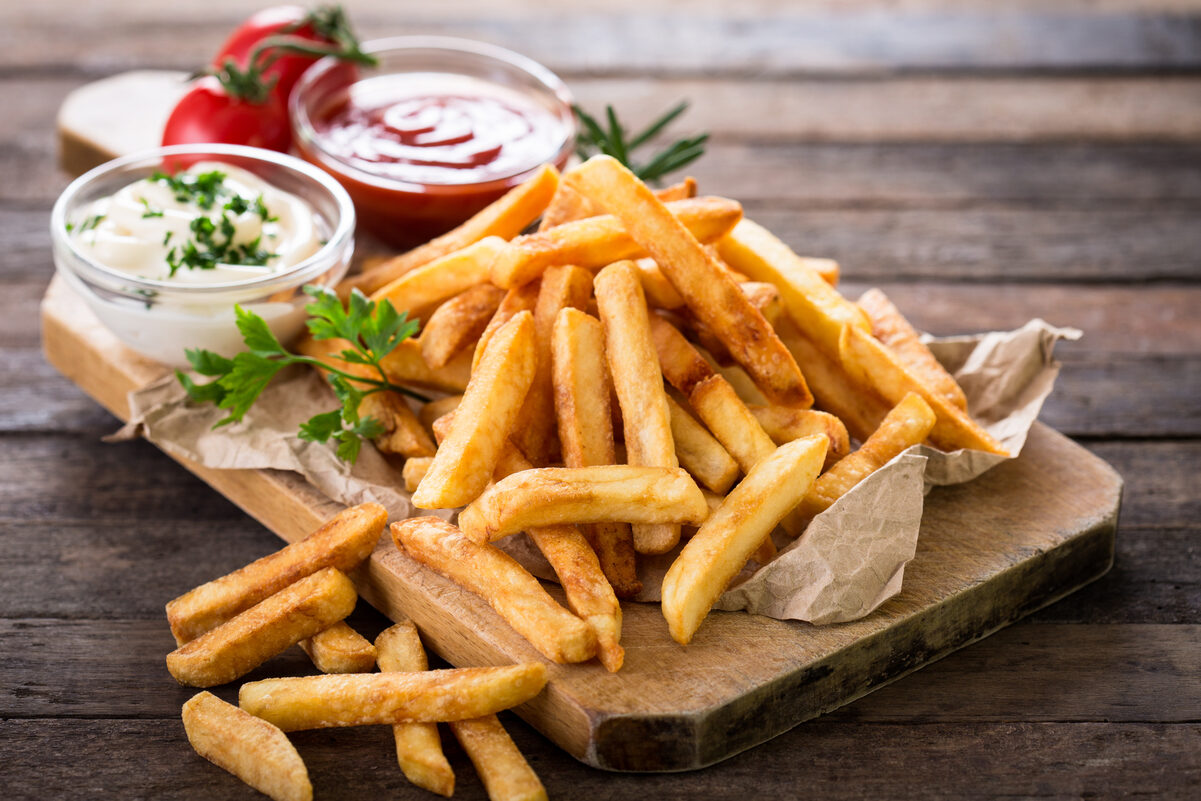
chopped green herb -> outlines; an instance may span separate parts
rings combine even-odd
[[[164,236],[162,244],[165,246],[168,245],[172,238],[174,232],[171,230],[167,230]]]
[[[172,248],[166,258],[172,278],[181,267],[191,269],[214,269],[219,263],[250,266],[264,266],[277,255],[261,247],[261,236],[243,244],[232,244],[237,228],[223,210],[218,222],[208,217],[197,217],[188,224],[195,237],[184,244],[180,250]]]
[[[196,175],[182,172],[173,176],[160,171],[153,173],[149,180],[164,183],[172,190],[177,201],[183,203],[194,203],[201,208],[207,210],[212,209],[218,197],[226,193],[224,185],[226,174],[217,169]]]
[[[67,222],[65,226],[66,231],[69,233],[73,231],[74,229],[74,224],[70,222]]]
[[[107,217],[103,214],[96,214],[88,217],[80,224],[77,227],[70,223],[67,224],[67,231],[77,230],[81,233],[94,229]]]
[[[165,216],[162,210],[153,209],[147,199],[143,197],[139,197],[138,200],[143,205],[145,210],[142,215],[142,219],[151,218],[157,218]]]
[[[254,209],[255,213],[265,222],[275,222],[279,220],[278,216],[271,216],[264,202],[262,193],[255,199]]]
[[[245,213],[249,208],[249,203],[243,196],[235,194],[225,205],[224,209],[231,211],[233,214],[238,215]]]

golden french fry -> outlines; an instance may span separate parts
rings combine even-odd
[[[843,365],[850,374],[861,382],[876,388],[887,401],[899,404],[910,392],[919,394],[934,412],[937,420],[929,435],[931,442],[945,452],[964,448],[1006,455],[1007,451],[990,435],[961,409],[955,406],[916,377],[899,361],[893,352],[862,330],[848,326],[844,331],[840,344]]]
[[[481,545],[468,539],[455,527],[437,518],[409,518],[393,524],[390,529],[395,544],[413,558],[482,598],[515,630],[545,657],[559,663],[585,662],[597,654],[597,640],[593,629],[562,607],[550,596],[536,579],[510,556],[490,545]]]
[[[540,288],[540,281],[532,281],[520,286],[509,289],[506,293],[493,317],[481,335],[477,343],[472,362],[473,372],[486,348],[487,344],[495,333],[514,316],[523,311],[534,312]]]
[[[380,288],[419,267],[491,236],[507,240],[519,234],[540,215],[555,194],[559,183],[557,170],[551,165],[545,165],[531,178],[511,190],[455,229],[413,250],[395,257],[358,275],[347,278],[338,287],[340,297],[347,298],[352,288],[357,288],[369,295]]]
[[[703,496],[693,480],[684,469],[622,465],[607,465],[581,468],[538,468],[513,474],[493,485],[460,513],[459,522],[465,536],[482,544],[535,526],[605,522],[699,524],[708,515]]]
[[[648,305],[653,307],[665,309],[677,309],[685,305],[684,299],[667,278],[663,274],[654,260],[649,258],[642,258],[634,262],[638,270],[638,274]]]
[[[607,214],[563,224],[538,233],[516,237],[499,254],[492,266],[492,282],[506,289],[518,286],[539,277],[548,267],[559,264],[572,264],[588,269],[596,269],[616,261],[645,256],[648,251],[628,234],[621,220]],[[701,241],[713,241],[730,230],[741,216],[741,206],[734,201],[722,198],[701,197],[666,203],[667,215],[677,221]]]
[[[345,673],[370,672],[376,665],[376,649],[370,642],[342,620],[332,626],[299,643],[300,646],[310,658],[319,671],[326,673]]]
[[[755,281],[773,284],[779,290],[781,302],[800,332],[817,344],[829,357],[838,358],[838,343],[842,328],[849,325],[870,333],[871,325],[864,311],[840,295],[818,272],[810,262],[798,256],[786,245],[764,228],[744,218],[718,242],[718,247],[724,258]]]
[[[673,639],[682,644],[688,643],[720,594],[781,519],[798,503],[817,476],[823,462],[827,440],[824,436],[814,436],[787,443],[758,463],[686,544],[667,572],[662,585],[662,610]]]
[[[220,699],[209,692],[203,690],[183,704],[182,711],[183,725],[190,744],[199,755],[232,774],[248,785],[277,801],[312,801],[312,789],[307,769],[295,748],[279,728]]]
[[[757,281],[766,279],[754,278],[761,269],[761,262],[766,261],[777,265],[786,272],[793,268],[815,274],[831,287],[836,286],[839,280],[840,266],[835,260],[825,258],[802,257],[764,228],[748,220],[747,225],[718,240],[715,244],[720,255],[731,268],[743,273]]]
[[[922,342],[918,333],[880,289],[870,289],[861,296],[857,303],[871,319],[873,335],[896,354],[898,360],[910,370],[934,391],[940,394],[950,403],[966,411],[967,401],[963,391],[953,378],[937,360],[926,345]]]
[[[471,372],[471,354],[463,352],[442,368],[432,369],[427,365],[422,355],[419,342],[410,338],[399,343],[393,351],[381,359],[381,366],[391,383],[428,388],[450,393],[463,393]],[[308,340],[302,342],[302,352],[325,361],[332,361],[335,366],[342,367],[346,364],[329,355],[347,346],[343,340],[332,340],[322,343],[325,347],[319,350],[315,347],[307,347]]]
[[[439,418],[457,409],[462,400],[462,394],[458,395],[451,395],[431,401],[423,406],[418,412],[419,421],[428,429],[432,430],[434,422]]]
[[[420,423],[403,396],[394,391],[383,391],[366,396],[360,403],[359,413],[362,418],[371,417],[381,422],[384,428],[384,433],[374,438],[373,442],[381,452],[410,457],[432,457],[435,451],[434,443]]]
[[[748,372],[763,392],[777,404],[804,408],[812,404],[812,397],[793,358],[762,315],[748,300],[731,274],[706,254],[700,243],[630,170],[611,157],[597,155],[578,168],[564,181],[619,218],[632,239],[646,250],[685,300],[688,308],[724,342],[733,358]]]
[[[536,465],[549,464],[558,449],[552,378],[551,338],[556,317],[563,308],[583,309],[586,305],[592,294],[592,274],[578,267],[569,265],[549,268],[542,277],[534,318],[537,341],[537,366],[534,379],[522,409],[512,438],[522,452]]]
[[[673,439],[680,464],[705,487],[717,493],[726,493],[740,474],[739,465],[721,444],[675,400],[669,397],[668,401],[670,410]]]
[[[546,801],[547,795],[543,785],[511,739],[495,715],[476,719],[451,722],[449,726],[473,764],[484,785],[490,801]]]
[[[559,434],[564,463],[569,467],[581,467],[615,463],[611,402],[612,384],[605,361],[603,328],[598,320],[576,309],[564,308],[557,316],[552,334],[552,373]],[[605,523],[588,526],[584,530],[616,595],[622,598],[635,597],[641,590],[641,582],[637,579],[632,532],[627,523]]]
[[[182,684],[200,687],[208,687],[226,683],[246,674],[259,665],[290,647],[328,628],[352,613],[358,596],[354,584],[337,568],[325,568],[283,589],[214,629],[186,643],[166,656],[167,671]]]
[[[799,508],[800,513],[810,518],[824,511],[874,471],[882,467],[907,448],[924,441],[936,422],[935,414],[921,397],[915,393],[910,393],[887,415],[877,430],[854,452],[843,458],[816,480],[804,497]]]
[[[430,722],[394,723],[393,730],[398,763],[406,778],[415,785],[446,797],[453,795],[455,780],[454,774],[443,752],[436,723]],[[420,672],[428,669],[428,662],[415,625],[410,620],[404,620],[382,631],[375,642],[381,672]]]
[[[728,382],[714,371],[706,361],[675,327],[661,317],[652,314],[650,321],[651,336],[664,377],[685,397],[695,412],[744,472],[749,472],[753,465],[775,450],[775,445]]]
[[[387,511],[378,504],[367,503],[344,509],[307,537],[232,573],[204,584],[169,602],[166,607],[167,617],[178,644],[183,644],[211,630],[295,582],[326,567],[334,567],[344,572],[352,569],[368,557],[376,545],[387,521]]]
[[[434,722],[474,718],[511,708],[529,700],[542,691],[547,679],[546,666],[538,662],[500,667],[483,667],[406,673],[336,674],[260,680],[242,685],[239,692],[239,704],[242,709],[277,726],[285,732],[321,728],[392,724],[404,722]]]
[[[596,216],[600,214],[589,200],[570,188],[560,183],[539,224],[538,231],[543,231],[565,223]],[[655,191],[658,198],[665,202],[694,198],[697,192],[697,184],[695,178],[687,177],[684,181]]]
[[[402,477],[404,481],[405,490],[410,493],[415,492],[421,481],[424,477],[433,461],[433,457],[414,457],[406,460],[402,469]]]
[[[526,532],[554,569],[564,590],[570,609],[590,626],[597,635],[599,661],[611,672],[619,671],[624,659],[624,650],[620,647],[621,612],[614,590],[602,569],[596,551],[577,526],[558,525],[543,528],[531,527]],[[511,442],[499,462],[495,475],[498,482],[511,474],[533,469],[532,465]]]
[[[445,367],[453,358],[477,341],[496,311],[505,293],[487,282],[470,288],[443,303],[432,313],[422,329],[419,342],[424,360],[433,370]]]
[[[836,415],[816,410],[803,410],[767,405],[748,405],[748,408],[777,446],[804,437],[819,434],[825,435],[829,441],[826,458],[825,469],[849,453],[849,437],[846,426]]]
[[[625,261],[606,266],[596,277],[594,285],[605,341],[605,355],[622,414],[627,461],[635,466],[677,467],[678,463],[671,431],[670,414],[650,330],[650,321],[641,285],[633,262]],[[634,550],[643,553],[663,553],[672,549],[679,540],[679,527],[671,525],[633,525]]]
[[[467,387],[451,428],[412,498],[413,504],[422,509],[452,508],[464,505],[480,494],[492,476],[500,450],[512,431],[535,371],[536,345],[533,319],[530,313],[522,312],[506,323],[488,343],[487,350]]]
[[[800,333],[788,316],[778,320],[777,331],[806,373],[818,405],[841,419],[851,435],[863,441],[876,429],[891,407],[872,386],[863,384],[847,372],[837,358],[829,356],[809,338]]]
[[[400,312],[407,312],[410,319],[425,318],[440,304],[474,286],[488,281],[492,263],[506,244],[500,237],[488,237],[457,251],[450,253],[405,274],[375,291],[370,298],[377,302],[387,299]]]

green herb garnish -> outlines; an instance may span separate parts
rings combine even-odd
[[[80,224],[77,226],[70,222],[66,223],[66,230],[69,233],[76,229],[81,233],[96,228],[107,216],[103,214],[96,214],[88,217]]]
[[[138,200],[143,205],[145,210],[141,216],[143,219],[150,218],[160,218],[164,216],[164,212],[161,210],[153,209],[147,199],[143,197],[139,197]]]
[[[193,174],[182,172],[176,175],[169,175],[160,171],[153,173],[149,180],[165,183],[174,193],[175,199],[182,203],[193,203],[205,210],[211,210],[219,195],[225,194],[224,181],[227,175],[217,169],[203,173]]]
[[[628,167],[642,180],[650,182],[657,181],[667,174],[682,168],[702,155],[709,134],[705,133],[694,137],[681,139],[655,155],[644,164],[638,165],[632,160],[633,151],[649,142],[688,108],[685,100],[664,114],[635,136],[628,138],[612,106],[606,106],[607,129],[578,106],[572,106],[581,124],[581,130],[577,136],[576,151],[580,158],[587,159],[599,153],[610,155]]]
[[[304,309],[311,316],[306,325],[315,340],[345,339],[351,347],[329,355],[349,363],[368,366],[380,379],[360,377],[314,358],[290,353],[282,346],[261,317],[235,305],[236,323],[248,350],[229,359],[204,349],[187,349],[186,356],[197,373],[217,379],[200,385],[177,369],[176,376],[192,400],[213,403],[230,413],[213,427],[242,420],[247,411],[278,372],[291,364],[305,364],[325,370],[341,408],[316,415],[300,425],[299,437],[307,441],[324,442],[336,440],[338,457],[352,463],[357,459],[363,441],[383,433],[383,424],[371,417],[360,417],[359,410],[362,399],[377,392],[397,391],[427,402],[425,397],[389,380],[381,365],[382,359],[418,330],[418,322],[407,320],[407,314],[399,314],[388,300],[375,303],[355,289],[346,308],[331,289],[308,284],[302,290],[315,300]]]

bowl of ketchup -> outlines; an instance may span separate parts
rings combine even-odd
[[[298,154],[337,178],[352,197],[361,225],[396,247],[412,247],[454,228],[549,162],[562,169],[573,151],[575,128],[570,92],[554,73],[530,59],[497,46],[450,37],[399,37],[366,42],[362,48],[379,59],[375,67],[356,67],[327,57],[305,72],[290,100],[290,112]]]

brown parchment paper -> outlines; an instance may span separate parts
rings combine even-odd
[[[905,566],[915,553],[925,492],[932,486],[965,483],[1006,458],[974,451],[943,452],[917,445],[894,459],[813,520],[803,535],[789,544],[766,566],[743,572],[717,602],[717,609],[738,610],[819,624],[850,621],[865,616],[901,590]],[[328,445],[304,442],[295,436],[299,423],[334,406],[331,393],[314,371],[296,370],[276,378],[241,422],[213,429],[225,413],[211,406],[190,403],[172,375],[130,394],[131,421],[112,440],[143,436],[163,449],[211,468],[266,468],[296,471],[329,498],[349,505],[372,500],[385,506],[394,520],[425,513],[414,508],[396,466],[367,445],[353,467],[337,459]],[[1060,369],[1052,354],[1056,341],[1079,338],[1080,332],[1034,320],[1015,331],[927,341],[932,350],[964,388],[972,414],[1016,457]],[[497,542],[541,578],[554,579],[550,567],[523,534]],[[674,554],[641,560],[640,571],[645,590],[638,600],[657,601],[662,578]],[[444,510],[435,514],[448,518],[454,513]]]

